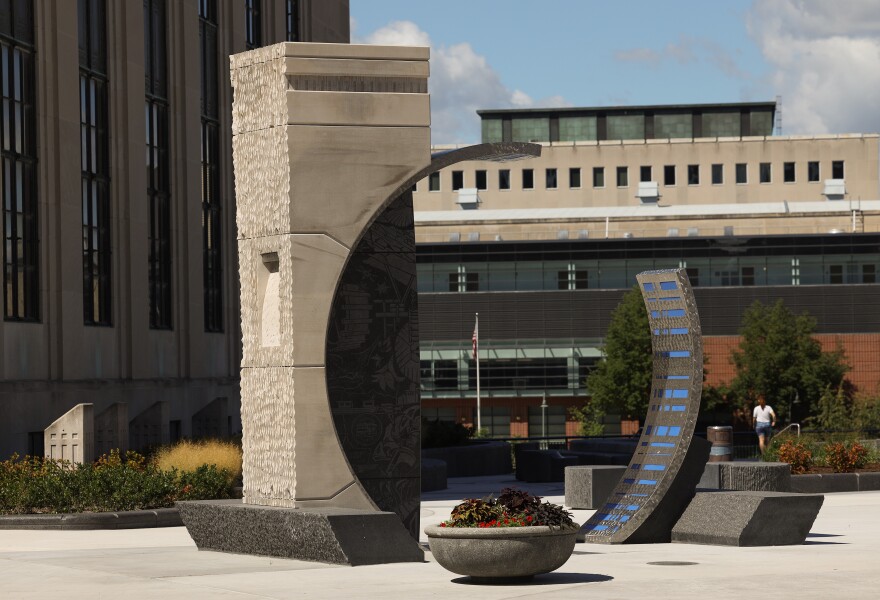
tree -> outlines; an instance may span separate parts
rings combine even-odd
[[[636,286],[623,296],[621,302],[612,314],[603,347],[604,358],[587,378],[586,385],[591,395],[591,409],[593,413],[616,414],[629,418],[645,419],[647,412],[652,379],[653,362],[649,321],[640,290]]]
[[[738,397],[754,402],[761,394],[780,416],[789,414],[789,408],[799,418],[815,413],[821,396],[826,389],[836,389],[840,387],[849,368],[842,348],[824,353],[818,341],[812,337],[816,327],[816,320],[807,313],[796,316],[786,307],[781,299],[770,307],[757,301],[744,312],[740,333],[742,337],[738,351],[733,351],[732,358],[737,374],[730,386]],[[794,406],[798,401],[805,411]]]

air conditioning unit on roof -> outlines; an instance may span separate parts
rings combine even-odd
[[[825,195],[827,200],[838,200],[843,199],[846,193],[845,186],[845,179],[829,179],[824,181],[824,186],[823,195]]]
[[[639,182],[636,197],[644,204],[657,203],[660,197],[659,190],[659,184],[654,181],[649,181],[647,182]]]

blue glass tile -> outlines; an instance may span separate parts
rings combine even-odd
[[[656,311],[651,311],[651,317],[654,318],[660,318],[660,311],[658,311],[654,310]]]
[[[674,389],[676,390],[672,390],[672,397],[675,398],[688,398],[689,394],[689,390],[687,389]]]
[[[595,525],[591,526],[591,531],[602,531],[607,530],[608,526],[604,525]]]
[[[691,376],[687,375],[668,375],[665,379],[672,380],[689,380]]]
[[[639,509],[640,507],[639,505],[631,504],[626,507],[626,510],[631,511],[635,511]]]
[[[632,484],[636,481],[633,479],[625,479],[622,481],[626,484]]]
[[[675,335],[687,335],[690,331],[686,328],[673,328],[669,330],[670,334]]]
[[[664,436],[668,435],[668,430],[670,429],[666,426],[658,426],[657,429],[656,435],[659,436]]]
[[[667,281],[665,282],[661,282],[660,285],[661,290],[666,291],[668,291],[678,289],[677,284],[675,281]]]
[[[629,516],[625,515],[621,516],[620,517],[620,522],[623,523],[627,522],[630,518]]]
[[[666,317],[684,317],[686,311],[683,309],[671,309],[664,311]]]
[[[646,435],[651,435],[652,433],[653,427],[654,426],[651,425],[647,426],[645,431]]]
[[[648,495],[649,494],[639,493],[630,493],[629,496],[634,497],[647,497]]]
[[[639,463],[635,463],[630,466],[631,469],[638,470],[641,466],[641,464]]]
[[[686,406],[684,405],[673,405],[670,409],[674,412],[685,412],[686,410]]]
[[[637,484],[644,485],[656,485],[657,481],[655,480],[644,479],[640,479]]]
[[[691,356],[691,351],[669,351],[666,355],[672,358],[685,358]]]
[[[653,283],[648,282],[643,284],[643,287],[645,291],[651,292],[655,291],[655,287]]]
[[[681,428],[678,426],[671,426],[670,428],[669,426],[669,431],[668,435],[671,436],[677,436],[680,434]]]
[[[648,464],[644,465],[643,469],[647,471],[664,471],[666,467],[663,465],[651,464]]]
[[[674,447],[677,445],[675,443],[661,442],[653,442],[649,445],[652,447],[660,447],[669,448]]]

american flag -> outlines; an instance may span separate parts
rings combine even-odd
[[[478,320],[475,322],[475,326],[472,337],[472,341],[473,351],[472,350],[473,359],[475,360],[477,359],[478,341]]]

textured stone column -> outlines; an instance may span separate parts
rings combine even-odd
[[[244,457],[244,503],[278,507],[384,510],[396,512],[407,523],[418,509],[418,438],[407,434],[418,429],[418,368],[412,216],[408,194],[392,198],[401,184],[430,162],[430,117],[427,91],[428,49],[287,42],[232,57],[234,162],[235,166],[243,345],[241,392]],[[400,292],[410,287],[413,299]]]

